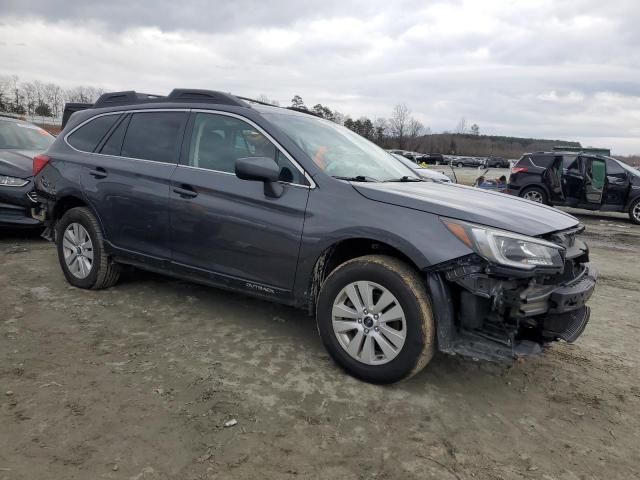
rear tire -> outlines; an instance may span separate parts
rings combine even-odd
[[[533,186],[535,187],[528,187],[524,189],[520,192],[520,197],[524,198],[531,201],[547,205],[548,201],[546,192],[541,188]]]
[[[423,369],[433,356],[435,349],[435,328],[430,301],[424,282],[416,271],[404,262],[394,257],[378,255],[369,255],[348,261],[336,268],[323,283],[319,296],[316,310],[318,330],[324,345],[333,359],[346,371],[355,377],[368,382],[382,384],[393,383],[409,377]]]
[[[629,208],[628,212],[631,222],[635,224],[640,224],[640,197],[632,202]]]
[[[463,163],[458,163],[457,166],[458,168],[462,168],[464,165]]]
[[[111,287],[117,282],[120,272],[120,266],[107,255],[104,248],[104,240],[98,220],[92,212],[86,207],[76,207],[67,211],[57,223],[55,236],[59,262],[67,281],[74,286],[86,289],[101,289]]]

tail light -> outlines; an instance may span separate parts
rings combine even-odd
[[[50,160],[50,157],[46,155],[42,154],[33,158],[33,174],[34,176],[38,174],[46,165]]]
[[[528,168],[526,167],[514,167],[511,171],[512,174],[523,172],[528,172]]]

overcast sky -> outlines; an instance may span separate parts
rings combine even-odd
[[[263,0],[157,1],[137,2],[117,0],[56,1],[0,0],[0,74],[16,74],[25,80],[53,81],[65,87],[83,84],[118,90],[133,89],[149,93],[166,93],[176,86],[217,89],[247,96],[265,95],[287,105],[294,94],[301,95],[308,107],[320,102],[351,116],[387,117],[396,103],[405,102],[419,120],[435,132],[454,130],[461,117],[480,126],[480,133],[576,140],[586,145],[611,147],[616,154],[640,153],[640,0],[521,0],[507,1],[487,0],[430,2],[425,0],[371,0],[273,1]]]

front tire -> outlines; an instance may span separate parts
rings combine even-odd
[[[423,369],[433,356],[435,349],[435,327],[428,294],[424,283],[418,273],[406,263],[394,257],[378,255],[369,255],[348,261],[336,268],[323,283],[317,303],[317,325],[322,340],[331,357],[345,370],[356,378],[373,383],[384,384],[396,382],[409,377]]]
[[[635,224],[640,224],[640,198],[638,198],[631,203],[628,213],[631,221]]]
[[[462,163],[458,163],[457,166],[459,168],[463,168],[464,164]]]
[[[76,207],[67,211],[57,223],[55,236],[59,262],[67,281],[74,286],[86,289],[99,289],[111,287],[117,282],[120,272],[120,267],[105,253],[103,236],[97,218],[87,207]]]
[[[538,203],[544,204],[548,204],[547,193],[541,188],[537,187],[528,187],[522,190],[519,197]]]

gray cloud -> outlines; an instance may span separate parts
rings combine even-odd
[[[436,131],[453,129],[461,116],[479,124],[483,133],[577,139],[592,144],[607,141],[618,153],[640,152],[640,5],[637,1],[615,0],[606,3],[590,0],[455,1],[429,2],[410,0],[401,2],[330,0],[319,2],[280,1],[184,2],[155,1],[132,5],[122,1],[100,2],[91,0],[65,7],[61,2],[0,0],[0,74],[19,74],[22,78],[52,81],[67,85],[94,84],[113,89],[134,89],[162,93],[176,86],[211,88],[247,95],[265,94],[286,104],[294,94],[301,94],[308,104],[323,103],[353,115],[388,116],[395,103],[406,102],[421,121]]]

